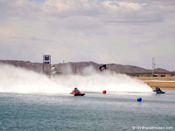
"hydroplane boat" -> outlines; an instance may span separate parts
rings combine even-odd
[[[152,91],[155,92],[157,94],[163,94],[166,93],[161,90],[159,89],[161,88],[155,87],[155,90]]]
[[[75,96],[84,96],[85,94],[86,93],[82,93],[76,88],[69,94],[73,94]]]

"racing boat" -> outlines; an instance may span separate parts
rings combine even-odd
[[[84,96],[86,94],[84,93],[80,93],[82,92],[76,93],[74,91],[69,94],[73,94],[75,96]]]
[[[159,94],[163,94],[166,93],[161,90],[159,89],[161,88],[155,87],[155,90],[153,90],[154,93]]]

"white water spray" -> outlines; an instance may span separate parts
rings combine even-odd
[[[50,80],[48,77],[41,73],[37,73],[32,71],[23,69],[8,65],[2,65],[1,63],[0,68],[0,92],[4,92],[21,93],[55,93],[60,91],[58,87],[59,87],[58,84]],[[62,92],[67,92],[66,90],[62,90]]]
[[[133,79],[126,75],[113,73],[108,71],[108,72],[97,73],[92,67],[85,68],[84,73],[84,75],[70,75],[72,74],[66,75],[58,76],[50,78],[41,73],[37,73],[32,71],[23,69],[8,65],[0,64],[0,92],[21,93],[63,93],[67,94],[70,93],[76,86],[81,91],[102,92],[102,90],[112,91],[117,92],[115,91],[126,92],[151,92],[151,88],[147,85],[141,81],[136,79]]]

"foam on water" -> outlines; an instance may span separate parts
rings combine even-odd
[[[78,89],[85,91],[97,92],[101,92],[102,90],[122,92],[150,92],[152,91],[150,87],[141,81],[136,79],[134,79],[126,75],[122,74],[117,74],[112,72],[106,71],[108,72],[99,73],[95,72],[93,68],[91,67],[85,68],[84,72],[84,75],[71,75],[73,74],[59,76],[48,78],[46,75],[28,70],[23,69],[8,65],[0,64],[0,92],[21,93],[63,93],[67,94],[71,92],[74,88],[74,87],[78,87]]]

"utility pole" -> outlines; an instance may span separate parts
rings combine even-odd
[[[153,57],[152,60],[152,77],[154,75],[155,65],[156,65],[155,62],[155,57]]]
[[[76,73],[76,64],[75,66],[75,75]]]

